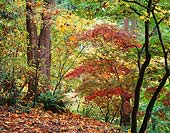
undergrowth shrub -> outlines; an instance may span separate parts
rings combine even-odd
[[[12,105],[12,106],[16,104],[16,103],[20,101],[20,92],[16,86],[14,79],[7,74],[5,74],[1,72],[0,79],[0,105],[2,105],[2,106],[6,104],[8,105]]]
[[[41,93],[39,97],[38,96],[38,101],[39,103],[43,103],[44,107],[45,110],[49,110],[53,112],[54,113],[60,113],[64,112],[66,107],[67,101],[64,100],[64,95],[60,92],[62,91],[58,90],[54,93],[50,91],[44,92],[46,93]]]

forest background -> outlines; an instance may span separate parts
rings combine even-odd
[[[129,130],[133,133],[140,132],[166,132],[170,131],[169,125],[170,107],[170,37],[170,13],[169,0],[114,0],[48,0],[41,1],[28,0],[24,1],[20,0],[15,1],[11,0],[3,1],[0,2],[0,93],[0,105],[16,107],[29,112],[30,108],[34,108],[42,106],[46,110],[50,110],[55,113],[60,113],[65,112],[66,108],[72,112],[76,113],[110,123],[115,126],[119,126],[124,130]]]

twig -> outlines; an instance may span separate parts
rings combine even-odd
[[[142,14],[137,11],[138,10],[132,7],[129,8],[137,14],[137,15],[142,16]]]
[[[161,45],[164,56],[165,63],[165,67],[166,71],[170,71],[168,67],[167,54],[166,50],[165,49],[164,43],[163,42],[161,33],[159,25],[163,20],[163,17],[162,20],[158,22],[155,15],[154,10],[152,11],[151,12],[153,16],[153,18],[155,22],[158,34],[160,43]]]
[[[128,0],[124,0],[122,1],[133,3],[139,5],[139,6],[144,8],[150,10],[149,8],[143,5],[137,1]]]
[[[69,71],[74,64],[77,59],[84,49],[86,47],[83,47],[75,58],[73,62],[72,63],[64,73],[60,76],[59,80],[56,85],[55,88],[54,92],[53,92],[54,94],[60,84],[62,79],[63,79],[64,75]]]

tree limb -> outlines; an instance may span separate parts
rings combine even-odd
[[[135,89],[135,96],[133,109],[132,114],[131,132],[134,133],[138,132],[137,131],[137,114],[139,106],[140,95],[140,91],[143,81],[145,71],[149,64],[150,63],[151,55],[149,51],[149,25],[150,23],[148,19],[146,22],[145,20],[145,41],[144,45],[145,51],[145,60],[141,68],[139,73],[139,77],[137,81],[137,83]],[[149,0],[148,3],[148,5],[146,9],[147,9],[148,17],[149,19],[150,15],[150,11],[152,4],[152,0]]]
[[[144,119],[141,127],[139,133],[144,133],[146,129],[147,125],[148,122],[151,116],[151,113],[154,105],[160,92],[165,84],[167,80],[170,75],[170,71],[166,72],[166,73],[162,79],[162,80],[159,85],[152,97],[147,107]]]

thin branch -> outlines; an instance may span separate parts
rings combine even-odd
[[[149,8],[143,5],[139,2],[137,1],[127,0],[123,0],[123,1],[136,4],[140,6],[141,7],[146,8],[144,9],[151,10]]]
[[[100,111],[102,114],[103,116],[104,114],[104,113],[101,107],[99,107]]]
[[[137,63],[138,61],[138,68],[140,72],[141,66],[140,60],[141,56],[141,55],[144,49],[144,44],[141,50],[140,52],[139,49],[134,45],[131,46],[135,46],[137,50],[138,54],[138,58]],[[157,28],[155,27],[157,26],[155,26],[152,31],[149,35],[149,38],[152,37]],[[167,17],[164,17],[160,19],[158,23],[159,24]]]
[[[113,115],[113,116],[110,122],[112,123],[115,117],[119,111],[121,107],[120,105],[119,108],[118,106],[114,114]]]
[[[153,18],[155,22],[158,34],[160,43],[161,45],[164,56],[165,66],[166,71],[169,71],[167,57],[167,52],[166,52],[164,44],[162,39],[162,35],[160,30],[159,23],[161,21],[158,22],[155,15],[154,10],[152,11],[151,12],[153,16]]]
[[[23,84],[22,83],[20,90],[19,88],[19,93],[21,93],[26,85],[27,85],[28,81],[27,79],[26,79]]]
[[[42,55],[41,54],[40,59],[44,57],[44,56],[56,48],[57,46],[54,47],[48,50]]]
[[[115,72],[117,79],[118,82],[121,89],[123,90],[123,89],[122,85],[120,81],[119,74],[116,67],[113,68],[115,68]]]
[[[167,57],[167,53],[165,49],[164,43],[163,42],[161,33],[159,25],[160,20],[159,22],[158,22],[155,15],[154,10],[151,11],[151,12],[156,25],[157,30],[159,38],[159,39],[162,49],[164,55],[165,65],[166,72],[162,79],[162,80],[154,93],[147,107],[144,119],[143,120],[142,125],[140,129],[139,133],[143,133],[146,129],[147,128],[147,124],[151,116],[152,110],[159,94],[166,82],[170,75],[170,71],[168,67]]]
[[[138,60],[137,59],[138,66],[139,72],[141,68],[141,66],[140,60],[141,54],[144,48],[144,45],[143,45],[141,50],[139,50],[139,48],[135,45],[130,45],[123,48],[124,49],[125,48],[132,47],[132,46],[136,48],[137,52]]]
[[[63,76],[70,70],[79,56],[82,52],[84,50],[85,46],[83,46],[83,47],[78,54],[70,66],[63,74]]]
[[[137,15],[142,16],[142,14],[137,11],[138,10],[132,7],[129,8],[137,14]]]
[[[162,79],[162,80],[159,85],[152,97],[147,107],[144,119],[141,127],[139,133],[144,133],[146,129],[147,125],[148,122],[151,116],[151,113],[154,105],[160,92],[165,84],[167,80],[170,75],[170,71],[168,72],[166,72],[166,73]]]
[[[155,26],[149,36],[150,37],[154,34],[157,29],[157,26]],[[165,17],[161,18],[158,22],[158,26],[163,20],[167,17]]]
[[[55,89],[53,93],[55,93],[57,89],[61,82],[61,81],[65,75],[72,67],[77,59],[84,49],[86,47],[83,47],[75,58],[72,63],[64,73],[62,74],[61,75],[55,87]]]
[[[59,79],[60,82],[60,78],[62,75],[62,73],[64,69],[66,62],[67,64],[68,59],[67,52],[65,56],[64,63],[62,64],[60,59],[60,63],[59,66],[60,64],[59,68],[58,72],[59,71],[57,79]]]

